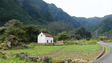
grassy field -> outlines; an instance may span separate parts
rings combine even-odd
[[[9,57],[11,58],[5,59],[1,58],[0,61],[0,63],[33,63],[33,62],[25,60],[24,61],[19,58],[13,57]]]
[[[53,59],[57,60],[62,59],[79,59],[90,60],[95,59],[93,58],[97,56],[98,53],[99,55],[99,50],[101,49],[100,45],[81,45],[83,46],[77,45],[73,45],[71,46],[65,46],[65,48],[63,48],[60,52],[59,50],[57,54],[57,52],[53,54],[50,54],[47,56],[51,56]]]
[[[65,46],[35,46],[34,48],[22,49],[15,50],[15,49],[12,50],[0,51],[7,54],[13,54],[17,53],[24,52],[29,55],[33,56],[42,55],[46,54],[53,53],[56,51],[57,51],[63,48]]]
[[[43,58],[44,56],[48,56],[55,60],[64,59],[78,59],[91,60],[100,53],[100,49],[101,49],[100,45],[96,44],[97,45],[70,45],[56,46],[44,46],[32,45],[28,45],[32,48],[27,49],[23,49],[13,50],[5,50],[7,51],[1,50],[1,52],[8,54],[12,54],[17,53],[24,52],[29,55],[32,56],[36,56],[40,58]],[[23,63],[21,61],[19,62],[20,61],[15,62],[18,63],[16,62]],[[0,60],[1,61],[3,61],[3,59]]]

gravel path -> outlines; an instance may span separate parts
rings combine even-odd
[[[108,43],[104,43],[98,42],[98,44],[105,45],[109,47],[110,48],[110,52],[105,56],[94,63],[112,63],[112,44]]]

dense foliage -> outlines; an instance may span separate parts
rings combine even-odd
[[[8,21],[12,19],[16,19],[21,21],[22,23],[23,21],[23,25],[30,24],[32,24],[39,25],[37,24],[42,25],[46,25],[51,22],[55,21],[59,21],[63,23],[74,27],[77,28],[81,26],[79,22],[78,22],[65,12],[61,9],[56,7],[54,4],[48,4],[46,3],[42,0],[0,0],[0,17],[1,15],[0,20],[0,26],[2,26]]]
[[[89,40],[92,36],[90,32],[86,30],[85,29],[84,27],[80,27],[80,28],[74,30],[68,33],[70,34],[72,39],[79,39],[77,40],[82,39],[84,38],[87,39],[89,38]]]
[[[12,19],[14,20],[11,20],[5,23],[7,24],[4,24],[4,27],[0,27],[0,32],[1,36],[0,39],[3,43],[5,41],[6,37],[10,36],[8,35],[13,35],[17,37],[18,39],[19,37],[19,40],[25,43],[27,43],[36,42],[37,40],[37,36],[40,32],[51,33],[54,37],[55,42],[57,39],[61,40],[65,40],[70,39],[70,35],[73,39],[75,36],[75,40],[76,39],[91,38],[91,33],[87,31],[86,31],[84,27],[82,27],[78,29],[74,29],[73,27],[66,25],[63,24],[59,22],[54,22],[54,24],[50,25],[52,26],[48,25],[45,27],[43,27],[47,29],[41,29],[43,28],[39,25],[22,25],[22,23],[18,20]],[[49,29],[46,28],[47,26],[48,28]],[[67,32],[62,32],[65,31]]]
[[[63,33],[59,33],[58,36],[58,40],[63,40],[64,41],[70,39],[70,36],[65,32],[61,32]]]
[[[64,23],[59,22],[55,22],[57,21],[49,23],[46,27],[45,25],[45,29],[49,30],[51,33],[51,34],[56,35],[59,33],[63,32],[64,31],[68,32],[67,33],[75,29],[72,27],[73,26],[62,24]]]
[[[25,25],[23,26],[21,22],[17,20],[11,20],[9,21],[4,25],[5,26],[0,28],[0,32],[3,32],[1,33],[2,35],[1,40],[4,41],[6,37],[8,37],[10,35],[14,35],[20,39],[20,41],[25,42],[25,43],[28,42],[36,42],[37,40],[36,41],[37,36],[41,31],[41,26],[37,25],[38,26],[34,25]]]
[[[24,23],[22,24],[47,24],[48,22],[52,22],[54,20],[53,16],[50,11],[48,7],[48,4],[41,0],[0,0],[0,17],[1,15],[0,20],[0,26],[4,26],[2,25],[4,24],[8,21],[12,19],[16,19],[21,21],[22,22]]]
[[[56,7],[54,4],[48,4],[46,3],[42,0],[0,0],[0,26],[3,26],[1,27],[0,28],[0,32],[1,36],[0,36],[2,41],[4,41],[6,37],[10,35],[14,35],[18,37],[21,40],[19,41],[26,42],[35,42],[37,39],[36,38],[38,34],[42,31],[43,32],[51,33],[53,36],[57,36],[59,32],[60,33],[64,31],[72,37],[73,37],[72,34],[74,34],[69,32],[74,31],[76,32],[77,30],[73,27],[77,28],[81,26],[81,24],[74,19],[69,15],[61,9]],[[85,34],[83,35],[79,33],[75,34],[75,37],[80,37],[82,38],[77,38],[75,39],[80,39],[85,38],[82,36],[88,35],[88,36],[90,38],[92,37],[90,36],[89,35],[91,35],[92,34],[88,32],[88,34]],[[82,31],[81,28],[80,31]],[[19,20],[21,21],[18,21]],[[42,26],[44,27],[41,27]]]

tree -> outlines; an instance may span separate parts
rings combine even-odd
[[[92,36],[91,32],[87,31],[86,32],[86,39],[90,39]]]
[[[52,33],[46,29],[42,29],[42,31],[40,32],[47,33]]]
[[[85,29],[84,27],[80,27],[80,28],[73,30],[69,32],[69,36],[70,34],[72,38],[76,39],[80,40],[78,39],[84,39],[82,38],[88,39],[86,38],[90,39],[92,37],[91,32],[90,32],[86,30]]]
[[[13,35],[17,36],[19,38],[23,38],[23,36],[25,33],[25,31],[21,29],[22,25],[22,22],[18,21],[20,20],[11,19],[13,20],[8,20],[10,21],[6,22],[6,24],[4,25],[6,29],[5,34],[6,36]]]
[[[6,34],[6,36],[13,35],[18,36],[16,37],[21,38],[21,41],[25,34],[25,31],[19,28],[15,28],[11,27],[12,28],[7,29]]]
[[[70,39],[70,37],[66,32],[62,32],[58,34],[58,40],[63,40],[64,41]]]
[[[4,26],[8,28],[12,27],[15,28],[19,28],[23,25],[22,24],[19,20],[11,19],[13,20],[10,20],[7,22],[6,23]]]
[[[3,28],[2,26],[0,29],[0,31],[2,35],[1,40],[4,41],[4,39],[10,35],[14,35],[18,37],[20,39],[22,39],[24,37],[25,31],[21,29],[22,25],[22,23],[18,20],[13,19],[7,22],[6,23]]]
[[[0,38],[0,40],[4,41],[4,39],[10,35],[14,35],[18,37],[20,39],[21,39],[22,42],[36,42],[37,40],[37,36],[40,32],[41,30],[41,26],[37,25],[27,25],[23,26],[21,22],[18,20],[13,20],[15,19],[8,21],[4,26],[6,27],[0,27],[0,31],[3,36]]]
[[[21,28],[26,32],[25,37],[27,37],[23,39],[26,41],[33,42],[36,42],[38,40],[36,39],[38,34],[40,33],[41,27],[41,26],[30,25],[26,25]]]
[[[0,34],[4,34],[4,33],[6,29],[6,27],[0,27]]]
[[[52,33],[50,34],[57,35],[59,33],[63,32],[64,31],[68,32],[67,33],[75,28],[71,27],[73,26],[66,25],[58,21],[55,21],[50,23],[44,28],[50,31]]]

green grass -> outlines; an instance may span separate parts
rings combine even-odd
[[[112,43],[112,42],[106,42],[108,43]]]
[[[69,59],[67,58],[74,59],[79,59],[77,58],[84,59],[92,59],[95,55],[100,49],[101,48],[100,45],[97,44],[93,45],[72,45],[74,44],[70,45],[66,45],[60,46],[62,45],[58,46],[42,46],[44,45],[40,46],[35,44],[31,44],[27,46],[32,47],[30,48],[26,49],[22,49],[14,50],[16,49],[10,50],[1,50],[0,52],[2,52],[8,54],[13,54],[17,53],[24,52],[29,55],[31,56],[35,56],[39,57],[37,56],[43,57],[43,56],[48,54],[49,57],[57,59]],[[14,57],[7,59],[2,59],[4,58],[0,59],[0,63],[26,63],[30,62],[31,63],[30,61],[25,61],[18,58],[12,58]],[[49,55],[50,54],[52,55]]]
[[[106,48],[106,52],[109,52],[110,50],[110,48],[106,46],[105,45]]]
[[[42,55],[52,53],[63,48],[65,46],[36,46],[35,48],[23,49],[15,50],[11,50],[1,51],[1,52],[9,54],[13,54],[17,53],[24,52],[29,55],[35,56],[36,55]]]
[[[63,59],[79,59],[88,60],[92,60],[97,54],[98,53],[99,53],[100,48],[101,50],[101,46],[98,44],[94,45],[66,45],[65,48],[60,51],[60,52],[50,55],[49,56],[56,60]]]
[[[65,51],[69,52],[82,51],[96,51],[100,50],[100,45],[96,44],[98,45],[78,45],[70,46],[65,49],[61,50],[65,52],[67,52]]]
[[[7,58],[9,59],[0,58],[0,63],[33,63],[33,62],[26,60],[21,60],[20,58],[12,57]]]

